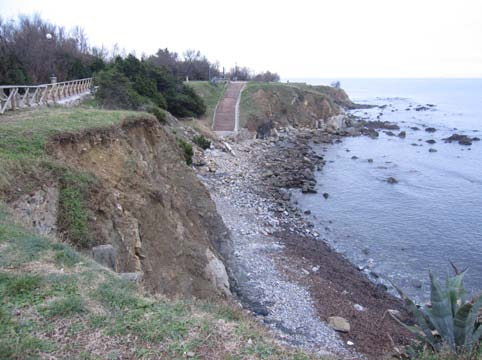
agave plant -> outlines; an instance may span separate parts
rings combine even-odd
[[[448,350],[453,353],[461,353],[470,354],[476,351],[480,343],[482,335],[482,325],[477,318],[482,305],[482,294],[469,301],[464,301],[464,295],[463,278],[466,270],[461,272],[453,265],[455,275],[451,277],[447,276],[445,289],[435,278],[430,271],[431,295],[431,303],[420,308],[400,289],[396,287],[413,317],[417,325],[408,325],[404,323],[393,314],[391,314],[394,319],[411,332],[421,341],[437,352]]]

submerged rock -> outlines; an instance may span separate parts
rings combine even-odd
[[[407,137],[406,136],[406,132],[405,131],[401,131],[398,135],[398,137],[403,138]]]
[[[479,141],[480,139],[476,137],[472,138],[466,135],[461,135],[454,133],[456,134],[452,134],[450,137],[442,139],[446,142],[449,143],[456,141],[461,145],[468,145],[466,146],[472,145],[472,141]]]
[[[433,148],[430,148],[428,151],[432,153],[435,152],[437,152],[437,150]]]
[[[437,131],[437,129],[433,127],[427,127],[425,130],[426,132],[433,133]]]
[[[427,143],[431,144],[435,144],[437,142],[435,140],[431,139],[430,140],[426,140]]]
[[[398,183],[398,180],[396,178],[392,177],[388,177],[386,180],[386,182],[390,184],[394,184]]]

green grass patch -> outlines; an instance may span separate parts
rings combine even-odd
[[[19,307],[28,305],[41,303],[46,298],[45,287],[45,283],[43,277],[37,275],[10,273],[0,273],[0,291],[2,302],[12,304]]]
[[[206,112],[203,117],[203,118],[208,120],[209,122],[212,120],[216,106],[221,98],[223,97],[226,89],[226,84],[222,83],[217,84],[213,84],[207,81],[190,81],[187,85],[194,89],[197,95],[201,97],[206,105]]]
[[[192,145],[186,141],[180,138],[178,138],[177,141],[177,143],[183,152],[186,163],[186,164],[190,166],[192,164],[193,150]]]
[[[47,251],[51,249],[51,246],[48,240],[22,228],[17,225],[0,220],[0,243],[6,243],[4,248],[0,253],[0,266],[16,266],[39,259]]]
[[[190,313],[181,303],[177,304],[159,302],[146,308],[132,308],[117,313],[115,319],[108,328],[110,333],[120,335],[134,333],[145,341],[160,342],[164,340],[169,339],[177,342],[184,338],[195,321],[190,318]]]
[[[61,132],[77,132],[86,129],[107,128],[128,118],[142,118],[150,115],[141,112],[79,108],[50,108],[48,109],[38,109],[3,115],[0,124],[0,158],[11,159],[15,160],[23,158],[37,158],[45,153],[45,146],[49,137]]]
[[[63,318],[87,312],[84,303],[83,299],[77,294],[73,295],[69,295],[65,297],[51,301],[49,304],[41,308],[41,312],[45,317],[49,319],[61,317]]]
[[[88,174],[80,172],[66,171],[60,180],[61,186],[59,197],[59,216],[58,221],[62,232],[64,232],[71,243],[81,248],[89,248],[93,243],[93,239],[90,233],[88,225],[88,216],[86,200],[89,194],[89,188],[94,184],[95,179]]]
[[[81,258],[78,253],[68,246],[61,244],[53,244],[52,247],[55,251],[54,259],[56,264],[60,267],[72,267],[81,261]]]
[[[93,297],[104,305],[112,310],[116,310],[142,308],[149,306],[148,302],[143,300],[137,293],[137,287],[134,283],[114,277],[113,275],[109,275],[108,279],[105,282],[101,283],[93,293]]]

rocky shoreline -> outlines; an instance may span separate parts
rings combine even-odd
[[[250,310],[282,340],[321,355],[332,354],[342,358],[381,358],[394,351],[397,346],[408,343],[410,336],[387,315],[387,310],[396,310],[406,316],[401,302],[387,293],[383,287],[374,284],[360,271],[346,259],[332,250],[320,237],[291,196],[291,191],[316,192],[315,171],[323,170],[324,158],[311,149],[311,144],[329,144],[342,141],[342,135],[353,135],[349,133],[329,133],[319,130],[304,130],[285,128],[273,132],[271,137],[263,140],[234,138],[228,139],[230,151],[217,149],[205,151],[205,166],[198,167],[198,175],[208,188],[225,223],[231,232],[233,244],[233,255],[226,261],[236,280],[235,291],[242,304]],[[345,323],[341,327],[335,323],[340,317]],[[319,194],[321,202],[330,194]]]

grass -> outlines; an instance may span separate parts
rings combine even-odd
[[[188,351],[195,353],[193,359],[221,358],[226,359],[290,359],[305,360],[314,358],[303,353],[285,348],[272,340],[256,322],[243,314],[240,309],[229,303],[212,303],[195,300],[172,300],[143,294],[136,284],[123,280],[113,273],[81,255],[71,248],[37,236],[16,224],[4,208],[0,206],[0,241],[2,261],[0,265],[0,358],[13,359],[42,358],[66,358],[89,359],[145,358],[182,359]],[[38,250],[33,257],[33,248]]]
[[[15,160],[29,158],[37,158],[45,154],[45,148],[48,138],[58,133],[67,132],[77,132],[85,129],[106,128],[116,124],[128,118],[138,118],[151,116],[141,112],[113,110],[104,110],[81,108],[50,108],[46,109],[25,110],[0,116],[0,159]]]
[[[88,198],[90,186],[96,181],[93,177],[86,173],[68,170],[65,170],[60,180],[61,187],[59,197],[59,216],[58,220],[59,226],[66,234],[70,242],[75,245],[82,248],[88,248],[94,243],[88,227],[88,216],[86,200]]]
[[[193,88],[197,95],[198,95],[202,98],[206,105],[206,112],[203,118],[211,124],[215,109],[219,101],[224,94],[226,88],[226,84],[213,84],[207,81],[190,81],[187,85]]]

